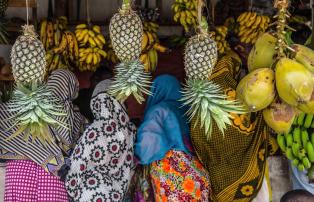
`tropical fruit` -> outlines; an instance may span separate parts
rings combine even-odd
[[[183,0],[185,1],[180,0],[176,0],[174,4],[172,5],[172,9],[174,13],[174,17],[173,18],[175,22],[180,22],[180,23],[184,28],[185,32],[189,32],[191,29],[197,25],[197,1],[195,0]]]
[[[298,105],[298,109],[299,109],[305,113],[312,114],[314,114],[314,92],[313,90],[312,95],[310,101],[306,102],[307,103],[302,103]]]
[[[276,65],[276,85],[278,93],[281,99],[287,103],[293,106],[298,106],[298,105],[306,103],[310,101],[314,87],[314,79],[312,73],[301,64],[291,59],[285,58],[281,58]]]
[[[303,65],[309,70],[313,73],[314,73],[314,52],[312,49],[308,48],[305,46],[298,44],[293,44],[292,47],[294,50],[294,59]]]
[[[254,46],[251,50],[248,57],[248,67],[249,71],[252,71],[259,68],[271,67],[272,65],[275,61],[276,49],[275,51],[276,43],[276,38],[270,34],[268,33],[263,33],[257,40]]]
[[[295,111],[293,107],[284,103],[273,102],[269,107],[263,110],[263,117],[267,125],[271,128],[278,134],[287,134],[289,131],[293,123],[295,116]]]
[[[242,101],[246,106],[249,111],[254,112],[259,111],[265,108],[271,104],[275,97],[275,86],[274,81],[275,75],[272,69],[268,68],[260,68],[262,69],[257,69],[251,72],[242,79],[237,87],[237,95],[238,99]]]

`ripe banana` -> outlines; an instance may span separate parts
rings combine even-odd
[[[197,20],[197,8],[196,4],[198,4],[193,0],[183,0],[185,1],[180,0],[176,0],[172,7],[171,7],[174,14],[173,20],[176,22],[180,22],[180,23],[184,28],[185,32],[191,31],[190,30],[191,28],[195,28]]]

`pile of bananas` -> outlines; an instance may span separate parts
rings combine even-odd
[[[310,169],[314,163],[314,123],[313,114],[307,114],[301,113],[295,120],[292,128],[290,133],[285,135],[277,135],[277,140],[278,144],[281,149],[285,154],[289,160],[291,160],[293,165],[299,169],[297,170],[303,171],[306,169]]]
[[[237,33],[239,37],[241,42],[248,44],[254,44],[260,34],[265,32],[268,27],[270,22],[270,18],[267,16],[263,15],[259,15],[255,12],[244,12],[237,18],[237,22],[239,23],[238,33]]]
[[[191,27],[194,28],[197,24],[197,0],[176,0],[172,7],[173,12],[175,13],[173,18],[175,22],[180,22],[180,23],[184,28],[185,32],[189,32]]]
[[[119,60],[114,51],[111,43],[109,41],[108,46],[106,50],[107,54],[107,58],[111,63],[115,64],[119,63]]]
[[[160,44],[157,36],[157,32],[159,25],[155,23],[151,22],[144,22],[144,31],[142,43],[142,53],[140,57],[141,62],[144,64],[146,73],[147,72],[154,72],[156,69],[158,61],[158,52],[167,52],[168,48],[165,47]]]
[[[67,17],[62,16],[57,19],[53,21],[54,20],[48,20],[44,19],[40,25],[40,38],[44,45],[46,52],[47,69],[47,73],[60,68],[69,68],[77,66],[78,62],[78,43],[75,36],[71,31],[67,30]]]
[[[79,70],[82,71],[96,71],[102,59],[107,57],[107,53],[103,50],[103,48],[106,43],[105,39],[101,32],[101,28],[100,27],[96,25],[92,26],[88,26],[87,24],[81,24],[76,26],[75,33],[77,39],[79,43]]]
[[[231,50],[229,45],[226,39],[228,32],[228,27],[226,26],[217,26],[215,29],[215,31],[211,32],[212,37],[215,41],[217,45],[218,53],[221,55],[225,53],[227,51]]]

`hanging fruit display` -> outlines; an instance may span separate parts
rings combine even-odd
[[[46,52],[47,69],[47,73],[60,68],[69,68],[73,70],[78,65],[77,60],[78,62],[78,43],[75,36],[73,32],[69,31],[67,27],[67,17],[62,16],[57,19],[53,21],[45,19],[41,21],[40,28],[40,39],[44,45]]]
[[[188,32],[197,25],[197,0],[176,0],[174,4],[172,5],[172,9],[174,13],[174,17],[173,18],[175,22],[179,22],[184,28],[185,32]]]
[[[151,14],[150,15],[140,12],[141,19],[143,23],[143,37],[141,51],[140,61],[144,64],[146,73],[147,72],[154,72],[156,69],[158,61],[158,52],[162,52],[163,53],[168,51],[168,48],[165,47],[160,44],[157,34],[158,28],[159,30],[159,26],[156,22],[151,21],[149,21],[157,18],[153,16],[158,16],[158,14],[153,14],[155,13],[149,10],[147,11]],[[154,9],[153,11],[157,12],[158,10]],[[150,16],[145,18],[144,17],[144,16]]]
[[[254,44],[256,41],[260,34],[264,33],[268,27],[270,22],[270,18],[269,17],[264,15],[260,15],[255,12],[244,12],[237,18],[237,22],[239,23],[238,33],[237,31],[238,37],[239,37],[241,42],[248,44]]]
[[[278,134],[277,139],[278,144],[282,151],[284,152],[288,159],[292,161],[293,166],[297,167],[299,171],[303,171],[306,169],[313,169],[314,165],[314,125],[313,114],[300,113],[294,120],[293,125],[290,131],[286,134]],[[313,175],[309,172],[310,181],[314,181]]]
[[[150,94],[149,88],[151,83],[150,78],[151,80],[150,74],[144,71],[144,66],[139,59],[141,54],[141,50],[143,38],[143,26],[140,17],[131,9],[131,0],[123,0],[123,5],[119,12],[114,15],[111,20],[109,26],[111,42],[115,53],[121,62],[121,63],[116,66],[116,73],[114,81],[110,88],[109,93],[117,99],[123,103],[130,95],[133,95],[138,102],[141,103],[145,100],[143,94]]]
[[[198,2],[198,16],[199,29],[197,34],[189,39],[186,45],[184,56],[185,68],[186,75],[188,78],[187,83],[182,90],[183,96],[182,100],[185,106],[189,106],[188,114],[191,121],[194,117],[197,120],[196,123],[200,122],[202,128],[204,128],[208,140],[211,136],[213,123],[215,122],[223,135],[227,124],[231,124],[230,117],[230,113],[240,114],[245,112],[245,109],[235,100],[228,100],[226,95],[221,92],[222,91],[221,87],[213,82],[209,78],[217,60],[217,47],[215,41],[212,40],[208,32],[208,26],[206,21],[202,20],[202,8],[203,2],[200,0]]]
[[[11,100],[8,103],[8,111],[14,115],[9,119],[14,120],[14,126],[18,126],[18,130],[12,133],[8,140],[9,140],[18,136],[24,132],[23,140],[28,141],[31,139],[33,141],[39,141],[44,144],[55,144],[55,140],[50,134],[49,126],[60,126],[67,128],[65,123],[58,121],[60,116],[67,116],[62,110],[62,107],[57,104],[57,101],[51,93],[46,87],[44,81],[46,70],[45,50],[42,42],[38,39],[33,26],[25,25],[23,28],[23,34],[17,38],[12,48],[11,55],[12,71],[16,84]]]
[[[96,25],[92,26],[89,22],[87,26],[87,24],[81,24],[76,26],[75,34],[77,39],[79,43],[79,70],[82,71],[96,71],[102,59],[107,57],[107,53],[103,50],[104,45],[106,44],[106,40],[101,32],[101,28]]]
[[[228,34],[228,27],[223,25],[224,26],[217,26],[213,32],[211,32],[213,38],[217,45],[218,53],[221,55],[230,50],[231,50],[229,45],[226,39],[226,38]]]

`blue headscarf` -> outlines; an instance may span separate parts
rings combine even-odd
[[[181,97],[180,89],[181,87],[179,82],[175,77],[168,75],[163,75],[156,78],[153,83],[151,91],[153,95],[149,97],[146,106],[144,120],[139,129],[137,135],[137,141],[135,145],[135,153],[139,159],[141,164],[147,165],[157,160],[161,160],[169,150],[183,151],[190,155],[190,133],[188,123],[186,118],[184,115],[186,111],[181,107],[181,103],[178,101]]]

